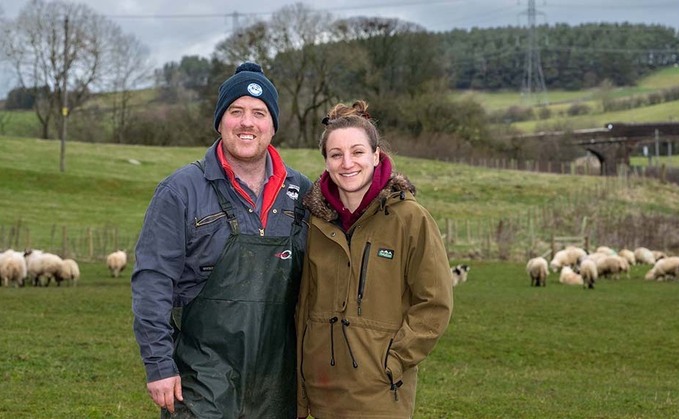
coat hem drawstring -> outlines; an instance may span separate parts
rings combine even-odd
[[[329,319],[330,326],[330,330],[331,352],[331,357],[330,364],[331,366],[335,366],[334,348],[334,324],[338,321],[338,317],[333,317]]]
[[[342,330],[345,341],[346,342],[349,353],[352,360],[352,364],[354,368],[358,368],[358,365],[356,361],[346,333],[346,329],[350,324],[349,320],[343,319],[342,320]]]

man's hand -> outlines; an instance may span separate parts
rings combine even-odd
[[[179,401],[183,401],[180,375],[175,376],[147,383],[147,389],[154,402],[161,408],[166,408],[170,413],[174,413],[174,405],[175,399]]]

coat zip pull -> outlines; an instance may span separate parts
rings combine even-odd
[[[353,352],[349,343],[347,334],[346,333],[346,329],[350,324],[349,320],[343,319],[342,320],[342,330],[345,341],[346,342],[349,353],[352,360],[352,364],[354,368],[358,368],[358,365],[354,357]]]
[[[371,246],[371,242],[367,242],[364,249],[362,257],[357,297],[357,308],[358,316],[361,316],[362,312],[361,306],[364,295],[365,287],[367,279],[367,273],[369,257]]]
[[[333,317],[329,319],[330,327],[331,352],[331,359],[330,364],[331,366],[335,366],[334,347],[334,332],[333,334],[334,324],[338,321],[338,317]]]
[[[390,382],[390,390],[394,392],[394,399],[395,401],[399,401],[398,390],[402,385],[404,383],[400,380],[396,383],[394,383],[393,378],[391,371],[387,370],[387,374],[389,378]]]

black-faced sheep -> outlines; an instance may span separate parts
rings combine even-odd
[[[79,267],[76,261],[72,259],[63,259],[61,268],[58,275],[55,279],[56,279],[57,285],[60,285],[62,281],[67,281],[70,285],[75,286],[80,278],[80,272]]]
[[[107,256],[106,261],[107,266],[111,274],[111,276],[117,278],[120,274],[125,268],[127,263],[127,255],[125,251],[121,250],[117,250]]]
[[[49,286],[50,281],[57,278],[62,265],[63,260],[59,256],[39,250],[27,250],[24,254],[26,260],[29,280],[33,283],[34,286]]]
[[[584,281],[580,275],[573,271],[573,269],[568,266],[564,266],[561,270],[559,280],[560,283],[568,285],[584,285]]]
[[[531,286],[546,286],[546,279],[549,274],[548,263],[546,259],[542,257],[536,257],[529,260],[526,265],[526,270],[530,277],[531,281]]]
[[[459,264],[451,268],[451,270],[453,281],[453,287],[454,287],[464,282],[466,282],[468,273],[470,269],[470,266],[463,264]]]
[[[666,257],[661,259],[655,263],[654,267],[645,274],[645,280],[662,280],[671,277],[675,278],[679,277],[679,257],[673,256],[675,257]]]
[[[18,252],[11,249],[9,249],[4,252],[0,253],[0,281],[3,286],[7,287],[11,284],[18,287],[23,287],[25,278],[27,277],[27,266],[22,252]]]

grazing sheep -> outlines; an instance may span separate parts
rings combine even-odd
[[[579,267],[579,274],[582,276],[583,284],[589,288],[594,288],[594,284],[598,277],[598,271],[596,263],[593,258],[584,258]]]
[[[117,278],[120,274],[125,268],[127,263],[127,253],[123,250],[118,250],[108,255],[106,259],[106,263],[112,277]]]
[[[580,275],[573,271],[573,269],[568,266],[564,266],[561,270],[559,281],[560,283],[568,285],[584,285],[583,279]]]
[[[546,259],[542,257],[536,257],[529,260],[526,266],[526,270],[530,277],[531,281],[531,286],[546,286],[546,279],[549,273],[548,264]]]
[[[0,253],[0,281],[3,286],[7,287],[11,284],[18,287],[23,287],[25,278],[27,277],[27,268],[23,253],[15,251],[13,249],[9,249],[4,252]]]
[[[647,248],[643,247],[639,247],[634,250],[635,259],[637,264],[647,264],[654,265],[656,261],[654,256],[652,252]]]
[[[629,278],[629,264],[627,260],[617,255],[609,255],[595,260],[599,277],[605,277],[607,278],[611,277],[615,279],[619,279],[621,273],[626,273]]]
[[[72,259],[63,259],[61,268],[57,277],[55,278],[58,286],[59,286],[61,282],[65,280],[73,286],[77,285],[80,275],[79,267],[76,261]]]
[[[625,249],[620,250],[619,255],[627,260],[630,266],[632,266],[636,264],[636,259],[633,251],[630,250],[625,248]]]
[[[451,269],[453,280],[453,287],[454,287],[461,283],[466,282],[468,273],[471,268],[467,265],[463,264],[459,264],[452,268]]]
[[[49,286],[50,281],[57,278],[63,261],[59,256],[39,250],[32,250],[28,249],[24,254],[26,260],[29,280],[33,283],[34,286]]]
[[[645,276],[645,280],[661,280],[666,279],[671,276],[675,278],[679,277],[679,257],[667,257],[663,258],[656,262],[653,268],[647,272]]]
[[[609,255],[614,255],[617,253],[613,249],[607,246],[600,246],[596,249],[595,253],[601,253]]]
[[[561,250],[557,251],[552,259],[549,264],[550,268],[555,272],[557,272],[562,268],[566,266],[575,267],[578,263],[578,261],[587,255],[586,251],[584,249],[574,246],[567,246],[566,248]]]
[[[664,258],[668,256],[664,253],[665,252],[654,250],[651,251],[655,259],[655,262],[659,261],[659,260]]]

